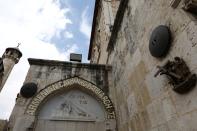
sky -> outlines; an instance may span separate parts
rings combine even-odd
[[[83,56],[83,62],[88,62],[87,57],[89,45],[91,31],[92,21],[94,6],[94,0],[0,0],[0,55],[2,55],[7,47],[16,47],[20,42],[21,44],[19,48],[23,55],[18,64],[16,64],[12,71],[10,75],[0,94],[0,119],[8,119],[14,106],[17,93],[19,93],[24,81],[29,68],[29,65],[27,59],[32,58],[49,59],[56,60],[69,61],[69,53],[81,53]]]

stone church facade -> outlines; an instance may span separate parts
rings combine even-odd
[[[197,73],[197,16],[197,0],[101,0],[96,0],[88,58],[91,64],[35,59],[28,59],[30,67],[23,85],[20,92],[17,97],[15,106],[10,117],[8,125],[9,130],[14,131],[42,131],[46,130],[51,131],[60,131],[64,130],[75,131],[173,131],[197,131],[197,101],[196,75]]]
[[[111,85],[110,76],[111,66],[104,65],[90,64],[76,63],[57,61],[50,60],[32,59],[28,59],[30,66],[30,68],[28,72],[23,86],[16,100],[16,104],[10,117],[9,124],[9,130],[18,131],[25,131],[29,130],[42,131],[46,130],[51,131],[61,131],[67,129],[70,131],[82,131],[80,130],[89,131],[104,131],[108,130],[115,131],[116,129],[116,118],[115,109],[113,104],[109,96],[109,90],[108,90]]]

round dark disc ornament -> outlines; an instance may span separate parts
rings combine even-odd
[[[156,27],[153,31],[150,38],[149,45],[149,49],[152,56],[157,57],[157,58],[162,57],[166,55],[170,47],[171,43],[171,33],[168,27],[163,25],[159,25],[161,26]]]
[[[23,97],[28,98],[29,98],[35,95],[37,91],[37,85],[34,83],[27,83],[23,85],[20,91],[20,93]]]

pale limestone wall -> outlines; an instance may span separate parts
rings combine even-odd
[[[108,28],[108,25],[105,24],[104,18],[104,14],[102,9],[100,8],[99,7],[99,12],[97,18],[97,27],[95,31],[95,37],[93,46],[92,55],[95,57],[92,57],[91,62],[92,63],[101,63],[99,64],[105,63],[105,62],[107,58],[108,57],[105,57],[107,54],[106,50],[107,46],[108,41],[109,43],[109,38],[110,32],[105,28]]]
[[[116,14],[120,1],[116,0],[109,0],[107,3],[105,0],[101,0],[99,4],[100,5],[98,10],[98,14],[96,18],[97,22],[96,21],[96,26],[95,35],[93,43],[92,54],[91,63],[96,63],[105,64],[107,60],[107,47],[111,33],[109,26],[110,26],[108,20],[114,21]],[[109,16],[105,14],[111,14],[108,12],[112,12],[110,19]],[[113,27],[113,23],[111,23],[112,25]],[[108,9],[103,9],[106,8]],[[107,21],[106,19],[107,16]],[[111,29],[113,28],[112,26]]]
[[[118,7],[120,3],[120,0],[110,0],[112,1],[111,4],[112,9],[114,16],[115,17]]]
[[[4,131],[5,129],[5,125],[6,127],[7,121],[5,120],[0,120],[0,131]]]
[[[130,0],[126,12],[125,12],[121,28],[118,34],[114,49],[112,51],[109,55],[108,61],[102,61],[102,63],[112,64],[112,76],[113,88],[110,88],[110,93],[113,92],[113,99],[116,105],[118,126],[119,131],[196,131],[197,129],[197,85],[192,91],[187,94],[183,95],[178,94],[173,91],[167,81],[166,77],[162,76],[155,78],[154,75],[156,71],[156,66],[164,64],[167,60],[171,60],[176,56],[182,57],[186,62],[192,72],[197,74],[197,19],[179,7],[175,9],[170,7],[170,1],[166,0]],[[172,33],[172,45],[168,55],[162,59],[156,59],[150,55],[148,47],[150,36],[154,28],[159,25],[165,25],[169,26]],[[101,48],[105,48],[107,46],[100,42]],[[108,57],[108,55],[104,55],[103,57]],[[95,58],[93,54],[91,58]]]
[[[78,77],[88,81],[94,84],[108,94],[108,89],[111,85],[108,79],[110,79],[109,74],[111,70],[111,66],[101,65],[90,64],[76,63],[57,61],[44,60],[36,59],[30,59],[29,62],[30,63],[30,67],[25,80],[24,83],[33,82],[37,84],[38,85],[38,89],[37,93],[49,85],[55,82],[66,79],[74,77]],[[11,115],[9,122],[9,126],[11,130],[15,127],[15,130],[24,128],[24,130],[29,127],[33,123],[31,122],[34,118],[34,116],[29,116],[26,114],[24,114],[27,107],[33,97],[27,99],[23,97],[19,94],[17,98],[16,103]],[[22,122],[25,121],[25,123]]]

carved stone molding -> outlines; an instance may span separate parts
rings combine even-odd
[[[43,102],[48,96],[53,94],[57,91],[62,89],[67,90],[69,90],[73,88],[80,88],[93,96],[95,96],[102,104],[105,108],[107,115],[107,119],[115,119],[115,109],[112,102],[108,96],[99,88],[93,84],[85,80],[81,79],[77,77],[76,77],[68,79],[59,81],[52,84],[48,86],[39,92],[31,101],[27,107],[25,113],[32,116],[36,115],[37,112],[39,107],[41,106]],[[78,86],[73,86],[75,85],[80,85]]]

